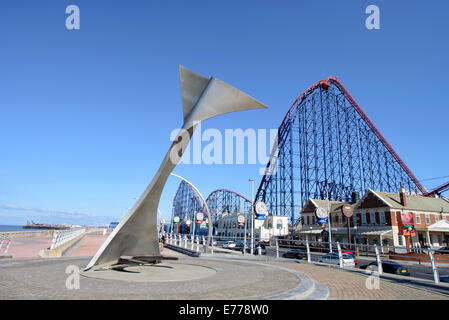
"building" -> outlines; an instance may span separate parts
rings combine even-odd
[[[263,220],[255,219],[254,232],[254,237],[263,241],[270,241],[273,237],[284,236],[288,235],[288,216],[269,215]],[[245,228],[243,224],[239,224],[238,219],[239,216],[244,216],[244,214],[238,213],[223,213],[216,223],[216,230],[215,234],[220,237],[244,238],[245,234]],[[247,225],[247,237],[251,237],[251,231],[250,222]]]
[[[406,214],[413,218],[412,227],[416,234],[410,238],[411,245],[422,247],[437,247],[449,246],[449,201],[443,198],[412,195],[406,195],[403,188],[397,193],[380,192],[369,189],[361,199],[352,205],[354,213],[349,222],[352,243],[371,244],[394,246],[407,246],[406,230],[404,228],[403,215]],[[316,223],[315,211],[318,207],[329,208],[326,200],[309,199],[301,211],[302,221],[302,228],[295,233],[301,238],[316,241],[326,241],[322,234],[323,228]],[[348,243],[347,218],[340,212],[344,202],[328,201],[331,214],[332,240],[344,243]]]

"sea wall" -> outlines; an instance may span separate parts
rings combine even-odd
[[[55,230],[25,230],[23,231],[2,232],[0,232],[0,239],[5,239],[24,238],[30,237],[47,236],[53,236],[53,234]]]

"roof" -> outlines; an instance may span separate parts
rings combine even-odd
[[[429,197],[413,195],[406,195],[406,206],[402,206],[400,202],[400,198],[399,193],[391,193],[369,190],[378,196],[392,208],[397,209],[407,209],[424,211],[439,212],[449,213],[449,202],[444,199],[440,198]]]
[[[326,200],[312,199],[310,197],[306,204],[301,211],[301,213],[314,213],[317,207],[321,207],[327,210],[328,206],[328,201]],[[331,213],[341,213],[341,208],[344,204],[348,204],[347,202],[335,201],[329,201],[329,205]]]

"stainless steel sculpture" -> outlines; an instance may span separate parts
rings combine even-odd
[[[85,271],[95,266],[105,266],[115,264],[123,254],[129,256],[146,254],[153,255],[160,255],[157,230],[157,213],[160,197],[168,177],[181,158],[189,142],[198,123],[215,116],[236,111],[265,108],[266,106],[244,93],[224,82],[214,77],[209,79],[180,66],[179,68],[184,120],[183,127],[171,146],[155,176],[143,194],[132,208],[110,235],[88,264]]]

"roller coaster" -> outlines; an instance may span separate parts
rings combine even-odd
[[[350,201],[355,194],[363,195],[367,189],[396,193],[401,182],[409,194],[428,196],[440,195],[449,189],[449,182],[431,190],[427,190],[416,177],[337,78],[329,77],[316,83],[300,95],[289,108],[278,129],[277,143],[274,147],[254,199],[266,202],[270,214],[289,216],[292,226],[296,223],[301,208],[308,198]],[[212,192],[207,199],[214,220],[225,211],[250,210],[252,202],[233,191],[220,189]],[[182,217],[187,216],[192,217],[192,211],[204,210],[193,191],[181,182],[174,200],[174,214]]]
[[[207,204],[212,216],[212,221],[215,222],[224,213],[247,212],[251,211],[251,201],[243,196],[233,191],[225,189],[219,189],[210,193],[206,200]],[[182,181],[179,186],[174,198],[173,205],[173,216],[178,216],[181,221],[185,221],[190,220],[191,222],[195,221],[196,214],[202,212],[206,218],[208,216],[205,207],[199,200],[199,198],[194,189],[186,182]],[[183,233],[188,230],[186,225],[181,222],[180,227],[180,231]]]

